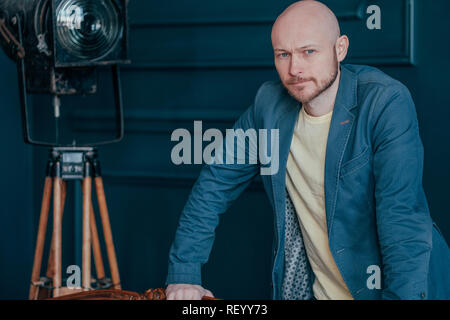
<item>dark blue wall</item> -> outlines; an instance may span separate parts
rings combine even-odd
[[[278,78],[273,66],[270,39],[271,25],[276,17],[291,1],[221,1],[191,0],[150,1],[132,0],[130,4],[131,35],[130,40],[132,65],[121,68],[126,120],[126,137],[121,143],[100,148],[104,180],[123,289],[139,291],[164,285],[167,267],[167,254],[176,229],[178,218],[201,166],[175,166],[169,158],[174,143],[170,141],[171,132],[178,127],[193,130],[193,120],[202,120],[204,128],[230,128],[239,115],[251,104],[257,89],[264,81]],[[424,185],[432,216],[446,236],[450,240],[450,219],[447,212],[450,149],[447,142],[450,99],[447,88],[450,70],[448,38],[450,3],[444,0],[344,1],[325,1],[334,10],[340,20],[342,31],[350,36],[350,54],[346,62],[375,65],[407,85],[416,103],[421,135],[425,149]],[[0,234],[0,298],[27,298],[42,190],[47,150],[28,147],[21,142],[20,119],[14,65],[1,53],[0,58],[1,127],[3,176]],[[273,234],[273,215],[261,185],[257,179],[221,219],[211,257],[203,270],[204,286],[212,290],[215,295],[226,299],[269,298],[270,286],[270,251]],[[63,99],[63,113],[67,118],[64,128],[67,136],[76,136],[77,140],[98,138],[111,134],[111,89],[107,71],[102,71],[100,90],[97,97]],[[63,265],[80,264],[80,249],[74,240],[79,239],[81,196],[79,185],[69,187],[64,222]],[[45,113],[50,110],[47,97],[34,96],[34,101],[37,133],[51,136],[53,128]],[[370,4],[378,4],[382,11],[382,29],[370,31],[366,27],[365,8]],[[411,2],[414,6],[415,15],[409,16]]]
[[[17,102],[18,96],[16,67],[6,58],[5,54],[0,54],[0,98],[0,129],[1,149],[0,166],[2,170],[0,188],[0,298],[25,298],[31,275],[31,266],[33,258],[34,234],[34,209],[32,203],[35,196],[33,181],[33,149],[23,143],[20,115],[20,109]]]

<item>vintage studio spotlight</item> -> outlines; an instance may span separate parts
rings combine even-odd
[[[89,290],[97,288],[121,288],[118,269],[97,153],[97,146],[120,141],[123,136],[123,116],[119,64],[127,63],[128,37],[127,6],[129,0],[0,0],[0,42],[6,54],[17,63],[24,142],[34,145],[45,146],[50,148],[35,251],[29,299],[36,299],[51,296],[55,297],[74,292],[63,285],[61,277],[61,229],[67,180],[81,180],[83,195],[83,207],[82,280],[78,290]],[[58,139],[58,121],[60,117],[60,96],[96,94],[97,88],[97,73],[99,67],[110,67],[114,94],[116,134],[113,139],[106,141],[98,141],[81,145],[62,145]],[[54,141],[36,141],[30,136],[28,94],[45,93],[52,96],[56,132]],[[111,279],[106,277],[103,264],[91,197],[91,178],[94,179],[111,275]],[[46,276],[40,276],[52,187],[53,183],[53,230]],[[97,279],[91,279],[91,247],[93,251]]]

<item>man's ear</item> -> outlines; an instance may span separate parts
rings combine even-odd
[[[335,49],[336,47],[336,54],[338,62],[342,62],[345,58],[346,57],[349,45],[349,40],[347,36],[346,35],[342,35],[337,39]]]

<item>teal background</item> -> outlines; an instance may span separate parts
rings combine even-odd
[[[130,0],[130,57],[133,64],[122,67],[122,82],[125,108],[126,136],[122,142],[100,148],[100,157],[113,234],[123,288],[140,292],[152,287],[162,287],[166,278],[168,251],[176,229],[178,218],[202,165],[174,165],[169,157],[175,143],[170,140],[171,132],[177,128],[186,128],[192,132],[194,120],[202,120],[204,132],[207,128],[230,128],[239,115],[251,104],[257,89],[264,81],[277,79],[270,42],[270,32],[273,21],[292,1],[278,0],[241,1],[193,0],[187,2],[178,0],[158,1]],[[448,91],[450,68],[450,45],[448,39],[450,3],[444,0],[383,0],[375,1],[353,0],[339,1],[325,1],[339,18],[342,31],[350,37],[350,52],[345,62],[373,65],[402,82],[409,88],[415,101],[425,153],[423,182],[432,215],[448,241],[450,237],[450,219],[447,208],[450,152],[448,122],[450,118],[450,98]],[[2,153],[0,164],[3,171],[0,188],[2,202],[0,209],[0,299],[27,299],[47,157],[47,149],[23,144],[15,64],[0,52],[0,122]],[[221,219],[211,257],[203,269],[203,284],[217,296],[226,299],[270,299],[270,273],[273,214],[258,178]],[[100,87],[98,96],[63,98],[63,139],[82,141],[104,138],[112,134],[112,97],[108,69],[100,71]],[[81,191],[78,184],[70,183],[68,190],[63,229],[63,271],[70,264],[81,264]],[[54,130],[48,96],[30,96],[33,112],[33,131],[36,137],[52,138]],[[376,3],[381,9],[381,30],[367,30],[365,8]]]

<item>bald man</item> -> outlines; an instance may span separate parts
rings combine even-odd
[[[276,217],[272,277],[272,299],[334,299],[339,300],[362,299],[450,299],[450,251],[441,233],[431,219],[422,185],[423,153],[414,104],[406,87],[377,69],[368,66],[340,65],[348,53],[349,39],[340,33],[338,21],[332,11],[319,1],[306,0],[293,3],[275,20],[271,35],[276,69],[281,81],[264,83],[257,93],[254,103],[235,123],[234,129],[279,129],[279,171],[272,175],[260,175]],[[166,293],[168,299],[199,299],[213,294],[201,286],[201,266],[208,260],[219,216],[242,192],[265,164],[237,164],[214,163],[203,168],[182,213],[174,242],[170,251]]]

